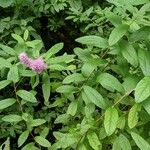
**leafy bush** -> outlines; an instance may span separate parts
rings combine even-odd
[[[1,14],[0,23],[0,84],[0,149],[4,150],[13,149],[31,150],[44,149],[55,150],[59,149],[90,150],[129,150],[133,149],[150,150],[150,144],[150,73],[150,4],[149,0],[108,0],[106,1],[78,0],[4,0],[0,2],[0,10]]]

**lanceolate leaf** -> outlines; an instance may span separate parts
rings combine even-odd
[[[141,105],[139,104],[134,104],[132,108],[130,110],[128,116],[128,126],[131,128],[135,127],[137,124],[139,119],[138,112],[141,108]]]
[[[19,90],[18,92],[17,90],[17,95],[23,99],[24,100],[30,102],[36,103],[37,101],[34,95],[32,95],[34,94],[25,90]]]
[[[140,67],[142,71],[145,76],[149,76],[150,74],[150,58],[149,60],[150,52],[148,51],[143,50],[145,49],[139,49],[138,53],[139,63],[140,63]]]
[[[22,117],[18,115],[14,114],[9,114],[11,115],[7,115],[2,118],[3,121],[12,123],[13,122],[20,122],[22,119]]]
[[[114,108],[111,107],[107,109],[105,113],[104,121],[104,125],[107,135],[110,136],[115,130],[117,126],[118,118],[118,111]]]
[[[0,6],[4,8],[9,7],[13,2],[14,4],[14,0],[4,0],[0,1]]]
[[[48,74],[46,73],[44,74],[42,80],[43,78],[42,82],[43,80],[42,89],[45,102],[45,104],[47,104],[49,100],[50,94],[50,79]]]
[[[122,18],[116,14],[110,11],[107,11],[105,14],[108,20],[115,26],[117,26],[121,24],[122,22]]]
[[[122,85],[118,80],[118,79],[111,75],[112,74],[105,73],[100,74],[97,78],[97,82],[98,82],[105,88],[112,91],[115,90],[119,91],[120,92],[124,92],[124,89]]]
[[[78,105],[78,101],[76,100],[75,100],[71,102],[68,108],[67,113],[68,114],[72,115],[73,116],[76,114]]]
[[[140,149],[141,150],[149,150],[150,148],[150,144],[138,134],[134,132],[131,132],[131,135],[136,144]]]
[[[45,60],[47,61],[50,57],[58,52],[62,49],[64,44],[63,43],[59,43],[57,44],[56,44],[49,49],[45,54],[44,57],[45,55]]]
[[[127,137],[122,134],[120,134],[119,139],[118,141],[122,150],[132,150],[131,145]]]
[[[36,142],[40,145],[44,147],[50,147],[51,145],[49,141],[41,136],[37,136],[34,138]]]
[[[144,108],[150,116],[150,97],[144,101],[143,102],[142,104]]]
[[[8,80],[2,80],[4,81],[0,81],[0,90],[4,88],[12,82]]]
[[[129,63],[135,67],[139,66],[138,65],[138,59],[137,54],[134,48],[131,44],[128,43],[130,42],[124,41],[122,40],[119,44],[121,52],[123,56]]]
[[[96,133],[94,132],[88,132],[87,135],[88,140],[91,147],[95,150],[101,150],[101,143]]]
[[[108,47],[108,43],[107,40],[99,36],[91,35],[89,36],[84,36],[77,39],[75,40],[78,42],[84,44],[90,45],[101,48],[107,48]]]
[[[10,55],[14,56],[16,54],[15,50],[8,46],[1,44],[0,43],[0,48],[5,52]]]
[[[106,105],[105,101],[99,92],[92,88],[93,87],[88,86],[84,86],[84,90],[85,94],[87,97],[91,102],[92,103],[93,103],[97,106],[103,109],[107,108],[106,107]]]
[[[27,139],[29,135],[29,131],[27,130],[25,131],[19,136],[18,141],[18,145],[19,147],[24,144]]]
[[[0,100],[0,110],[4,109],[12,105],[16,102],[16,99],[12,98],[6,98],[8,99]]]
[[[150,95],[150,77],[148,76],[149,77],[144,77],[137,85],[135,89],[135,102],[139,103],[143,101],[149,97]]]
[[[134,42],[136,41],[147,40],[149,38],[150,32],[150,26],[145,26],[141,28],[135,32],[130,36],[130,40]]]
[[[10,80],[14,82],[15,83],[19,81],[18,67],[15,65],[11,66],[11,67],[9,71],[7,76],[7,80]]]
[[[0,68],[4,68],[2,67],[6,68],[10,68],[11,67],[11,63],[7,60],[3,58],[0,58]]]
[[[68,84],[72,82],[76,82],[74,83],[78,82],[77,83],[85,80],[84,76],[83,75],[78,73],[73,73],[75,74],[68,75],[63,81],[64,84]]]
[[[110,46],[111,46],[117,43],[126,33],[129,27],[128,25],[122,24],[118,26],[111,32],[111,33],[109,37],[109,40],[108,41]]]
[[[30,124],[32,127],[39,126],[45,123],[47,121],[44,119],[35,119],[31,121]]]

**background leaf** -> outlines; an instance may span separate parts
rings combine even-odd
[[[44,147],[50,147],[51,145],[49,141],[41,136],[37,136],[34,138],[36,142],[40,145]]]
[[[118,79],[111,75],[112,74],[105,73],[100,74],[97,78],[97,82],[98,82],[105,88],[112,91],[115,90],[120,91],[118,92],[123,92],[124,90],[123,86],[122,85],[118,80]]]
[[[104,124],[105,129],[108,136],[110,136],[115,130],[117,126],[118,118],[118,112],[115,108],[111,108],[111,107],[107,109],[105,113]]]
[[[84,92],[85,94],[92,103],[101,108],[104,109],[106,108],[106,104],[105,101],[101,95],[101,94],[91,87],[89,86],[84,86]]]
[[[134,104],[130,110],[128,116],[128,124],[129,128],[132,128],[136,126],[138,122],[139,118],[138,113],[139,110],[140,112],[141,106],[140,104]]]
[[[11,115],[7,115],[2,118],[3,121],[12,123],[13,122],[20,122],[22,119],[22,117],[18,115],[14,114],[9,114]]]
[[[143,101],[150,96],[150,84],[149,86],[150,81],[150,77],[148,76],[149,77],[144,77],[137,85],[135,89],[135,102],[139,103]]]
[[[29,131],[27,130],[25,131],[19,136],[18,141],[18,145],[19,147],[23,145],[27,139],[29,135]]]
[[[137,146],[142,150],[149,150],[150,148],[150,146],[148,142],[146,141],[139,135],[137,133],[131,132],[131,135]]]
[[[83,44],[90,45],[101,48],[107,48],[108,46],[107,40],[99,36],[90,35],[88,36],[84,36],[76,39],[76,41]]]
[[[111,33],[109,37],[109,40],[108,41],[110,46],[111,46],[117,43],[126,33],[129,27],[128,25],[122,24],[120,25],[115,28],[114,29]]]
[[[34,95],[32,95],[34,94],[25,90],[19,90],[18,92],[17,90],[17,95],[22,98],[22,99],[28,101],[26,102],[31,102],[36,103],[37,101]]]
[[[6,99],[0,100],[0,110],[4,109],[12,105],[16,102],[16,99],[12,98],[8,98]]]

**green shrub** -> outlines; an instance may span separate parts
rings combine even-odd
[[[13,149],[31,150],[44,149],[55,150],[59,149],[90,150],[129,150],[133,149],[150,150],[150,83],[150,4],[149,0],[107,0],[107,1],[77,0],[0,0],[0,10],[1,14],[0,21],[0,92],[0,149],[4,150]],[[46,65],[44,69],[39,73],[36,69],[40,68],[40,63],[34,63],[38,58],[42,59]],[[27,55],[29,62],[21,62],[19,57],[22,53]],[[34,69],[33,63],[38,68]]]

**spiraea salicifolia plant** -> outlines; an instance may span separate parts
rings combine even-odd
[[[124,150],[149,150],[150,148],[150,77],[150,0],[109,0],[105,1],[77,0],[40,0],[34,1],[6,0],[0,2],[0,11],[5,12],[1,20],[0,32],[2,33],[0,47],[0,149],[25,150],[36,150],[40,149],[57,150]],[[14,16],[9,13],[14,11]],[[57,24],[57,20],[61,21]]]

